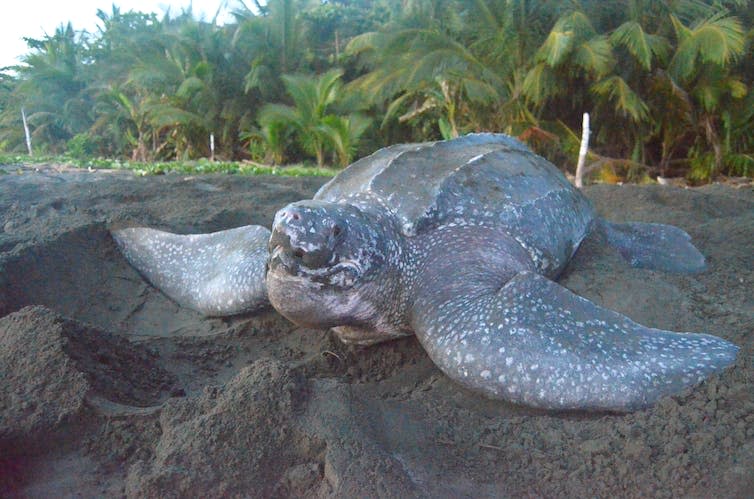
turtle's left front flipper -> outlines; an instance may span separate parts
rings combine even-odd
[[[250,225],[207,234],[180,235],[143,227],[114,230],[112,235],[127,260],[153,285],[182,306],[188,307],[208,316],[223,316],[253,311],[268,305],[265,277],[266,263],[268,254],[267,245],[270,233],[265,227]]]
[[[412,323],[419,339],[435,363],[450,377],[471,388],[495,397],[544,408],[630,411],[650,406],[660,398],[701,382],[705,377],[733,364],[739,347],[717,337],[705,334],[678,333],[645,327],[616,312],[600,307],[534,272],[524,271],[516,274],[503,288],[471,291],[454,288],[445,293],[431,292],[422,294],[414,305]]]

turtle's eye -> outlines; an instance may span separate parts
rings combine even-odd
[[[332,228],[332,234],[334,237],[338,237],[342,232],[342,230],[340,226],[336,224]]]

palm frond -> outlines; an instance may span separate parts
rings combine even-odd
[[[348,165],[356,152],[356,148],[359,140],[371,123],[371,120],[360,114],[352,114],[346,117],[333,115],[327,115],[323,120],[319,128],[322,133],[326,136],[338,159],[338,162],[342,168]]]
[[[382,121],[381,126],[386,126],[389,122],[398,112],[406,103],[410,99],[415,98],[414,94],[408,93],[404,93],[404,94],[395,99],[389,104],[385,113]]]
[[[599,36],[590,39],[583,43],[575,50],[574,57],[574,63],[588,73],[598,76],[602,76],[606,74],[611,70],[613,63],[613,58],[611,48],[607,38],[603,36]]]
[[[545,62],[552,67],[556,67],[564,63],[573,50],[581,43],[593,38],[596,34],[593,26],[588,18],[582,11],[575,10],[566,14],[559,18],[538,51],[536,57],[536,61],[541,62]]]
[[[367,32],[354,37],[346,44],[345,53],[350,56],[356,56],[361,55],[367,52],[373,51],[383,47],[385,38],[384,33],[376,32]]]
[[[461,84],[464,94],[471,102],[486,103],[494,102],[500,98],[499,90],[496,87],[485,81],[472,78],[464,78],[461,82]]]
[[[631,20],[624,23],[614,30],[610,36],[610,40],[614,45],[625,47],[628,51],[636,60],[644,70],[651,71],[653,59],[665,60],[670,50],[669,42],[662,36],[647,33],[639,22]]]
[[[168,127],[177,127],[188,126],[205,127],[206,123],[203,117],[172,105],[160,103],[161,104],[151,105],[147,107],[147,111],[150,118],[150,123],[157,129]]]
[[[199,92],[203,91],[207,89],[207,84],[196,76],[191,76],[183,81],[178,87],[175,93],[177,97],[185,98],[189,98]]]
[[[574,33],[572,30],[566,31],[560,31],[553,29],[549,34],[537,53],[537,60],[545,63],[552,68],[560,65],[571,51],[574,43]]]
[[[675,53],[670,63],[669,69],[672,75],[680,80],[687,80],[700,70],[698,62],[721,66],[727,65],[732,61],[742,55],[744,51],[746,35],[741,25],[735,18],[718,15],[701,22],[692,29],[686,27],[677,19],[673,17],[673,23],[679,43]]]
[[[636,123],[646,122],[649,117],[649,108],[639,95],[630,88],[622,77],[615,75],[607,78],[595,84],[591,87],[591,91],[598,95],[606,98],[613,103],[615,110],[619,113],[628,116]]]
[[[541,105],[550,97],[556,94],[559,88],[556,76],[548,64],[541,62],[536,65],[527,73],[522,85],[522,91],[527,98],[536,105]]]
[[[743,53],[746,35],[739,21],[731,17],[723,17],[709,20],[694,29],[694,37],[698,46],[699,55],[702,61],[718,65],[726,65]]]
[[[294,107],[278,104],[267,104],[258,111],[257,119],[262,127],[267,126],[273,123],[282,123],[288,126],[298,128],[302,127],[302,121],[301,116]]]

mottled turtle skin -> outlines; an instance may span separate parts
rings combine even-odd
[[[704,259],[681,229],[661,224],[614,224],[596,217],[592,205],[554,166],[511,137],[498,134],[475,134],[448,141],[391,146],[359,160],[323,186],[312,199],[291,204],[277,212],[268,241],[266,231],[255,225],[206,235],[179,236],[140,227],[113,232],[126,257],[141,273],[178,302],[212,316],[254,310],[268,301],[283,315],[298,325],[334,329],[344,342],[370,344],[414,333],[437,366],[451,378],[489,396],[542,408],[628,411],[649,406],[661,397],[697,383],[734,362],[738,347],[712,335],[664,331],[645,327],[574,294],[554,282],[587,235],[599,229],[633,266],[680,272],[703,271]]]

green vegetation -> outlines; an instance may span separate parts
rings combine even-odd
[[[26,150],[21,110],[27,114],[35,154],[66,155],[68,163],[94,167],[125,165],[148,172],[180,171],[295,172],[258,163],[310,162],[340,166],[389,143],[447,138],[474,131],[500,131],[517,135],[559,165],[573,166],[583,111],[592,114],[592,158],[604,180],[683,175],[702,182],[718,175],[754,176],[754,10],[748,0],[577,0],[556,2],[524,0],[273,0],[234,12],[235,22],[224,26],[195,19],[189,10],[171,18],[124,11],[99,12],[100,28],[94,33],[78,32],[68,23],[41,40],[28,39],[29,52],[18,67],[0,69],[0,152],[16,154]],[[210,156],[210,134],[214,135],[216,163],[202,159]]]
[[[211,161],[205,158],[196,160],[140,162],[136,161],[96,158],[83,159],[66,156],[33,156],[14,154],[0,154],[0,174],[5,174],[20,166],[51,165],[95,170],[100,169],[130,170],[142,175],[151,175],[172,173],[191,174],[223,173],[245,175],[274,175],[298,177],[303,176],[322,176],[331,177],[338,173],[338,169],[297,164],[281,166],[274,166],[256,163],[252,161]]]

